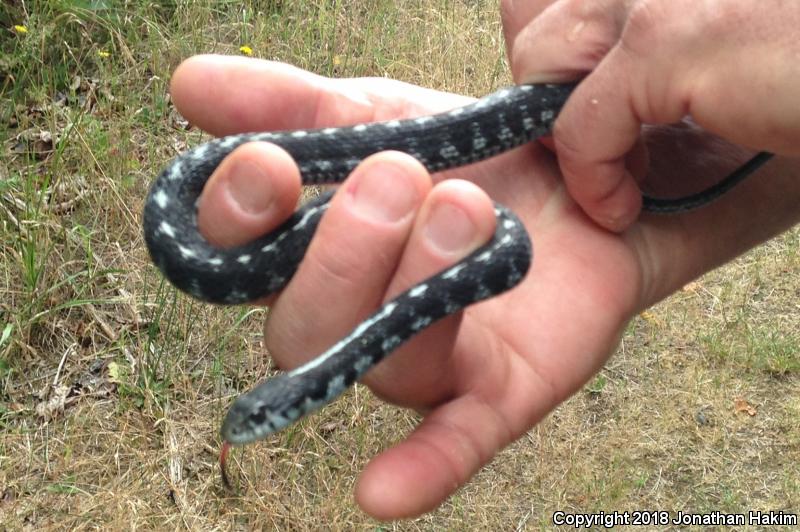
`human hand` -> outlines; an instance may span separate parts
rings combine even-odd
[[[749,0],[716,0],[701,2],[690,0],[608,0],[588,2],[577,0],[537,0],[526,2],[504,0],[501,6],[514,79],[518,82],[563,82],[586,75],[559,115],[552,136],[568,191],[590,217],[603,227],[620,232],[638,217],[642,196],[636,181],[646,174],[647,151],[641,139],[641,125],[675,123],[687,115],[706,130],[744,147],[787,155],[800,155],[800,109],[796,104],[797,87],[800,81],[798,28],[800,24],[800,4],[793,2]]]
[[[696,217],[719,215],[720,205],[681,217],[642,220],[623,236],[606,232],[591,222],[566,194],[552,155],[534,143],[502,156],[436,177],[458,178],[433,183],[426,171],[410,157],[395,153],[378,154],[362,164],[338,191],[296,276],[274,302],[265,328],[265,343],[281,368],[293,368],[339,340],[384,300],[455,261],[488,238],[495,221],[487,195],[513,209],[524,222],[534,242],[534,264],[527,278],[515,290],[439,322],[376,367],[364,381],[382,398],[427,412],[421,425],[404,440],[371,460],[357,483],[356,500],[367,513],[385,519],[416,515],[436,507],[506,445],[518,438],[585,383],[609,357],[629,316],[680,286],[699,269],[692,261],[706,245]],[[467,99],[384,79],[327,79],[281,64],[248,59],[201,56],[186,61],[174,74],[171,93],[178,108],[193,123],[218,136],[243,131],[323,127],[428,114],[466,103]],[[276,147],[260,143],[242,146],[221,165],[203,192],[198,217],[206,235],[219,245],[238,245],[274,228],[293,207],[299,190],[298,172],[287,155]],[[380,202],[361,204],[360,193],[372,189]],[[739,194],[753,195],[747,183]],[[430,214],[445,209],[442,217]]]

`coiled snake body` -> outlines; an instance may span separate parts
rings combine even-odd
[[[235,148],[250,141],[269,141],[286,149],[298,163],[304,184],[340,183],[366,156],[384,150],[398,150],[411,154],[432,172],[468,164],[497,155],[548,133],[574,85],[523,85],[500,90],[467,106],[433,116],[340,128],[234,135],[210,141],[176,158],[154,181],[144,208],[144,234],[153,261],[171,282],[196,298],[215,303],[235,304],[254,300],[284,288],[296,270],[332,195],[328,192],[304,205],[276,230],[245,246],[229,249],[213,248],[199,233],[196,222],[196,200],[214,169]],[[497,227],[490,241],[462,261],[415,286],[390,301],[323,354],[298,368],[271,378],[237,398],[227,414],[221,430],[226,447],[259,440],[332,401],[361,376],[407,340],[440,319],[474,303],[500,294],[516,286],[528,272],[532,256],[531,244],[523,225],[511,211],[496,203]],[[770,157],[761,153],[718,185],[694,196],[672,200],[645,199],[643,209],[656,212],[675,212],[699,206],[722,194]]]

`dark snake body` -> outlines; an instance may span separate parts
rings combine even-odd
[[[208,178],[224,158],[240,145],[254,141],[267,141],[285,148],[298,164],[305,185],[342,182],[365,157],[383,150],[398,150],[412,155],[433,173],[490,158],[548,133],[574,85],[524,85],[506,88],[462,108],[432,116],[339,128],[233,135],[208,142],[176,158],[154,181],[144,208],[144,234],[153,261],[173,284],[196,298],[214,303],[233,304],[251,301],[283,289],[296,271],[333,193],[327,193],[305,204],[276,230],[244,246],[223,250],[211,246],[197,230],[196,202]],[[274,376],[235,400],[223,423],[222,438],[230,444],[242,444],[261,439],[327,404],[403,343],[438,320],[479,301],[498,295],[516,286],[526,276],[532,257],[531,243],[521,221],[507,208],[495,203],[496,231],[488,243],[455,265],[418,284],[387,303],[326,352],[295,370]],[[644,209],[655,212],[676,212],[704,204],[725,192],[766,160],[768,154],[761,154],[719,185],[692,197],[669,200],[645,198]]]

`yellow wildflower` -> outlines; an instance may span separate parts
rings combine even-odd
[[[244,45],[239,47],[239,51],[243,54],[247,56],[252,56],[253,52],[252,48],[250,46]]]
[[[107,58],[111,56],[110,52],[103,50],[99,50],[97,55],[103,58]]]
[[[28,31],[27,27],[23,25],[15,25],[14,28],[15,31],[20,34],[26,34]]]

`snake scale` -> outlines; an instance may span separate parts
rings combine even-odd
[[[175,286],[195,297],[212,303],[233,304],[251,301],[281,290],[293,276],[333,195],[330,191],[305,204],[277,229],[248,244],[230,249],[219,249],[210,245],[196,228],[196,201],[209,177],[222,160],[236,148],[251,141],[268,141],[283,147],[297,161],[305,185],[342,182],[365,157],[383,150],[398,150],[412,155],[433,173],[490,158],[549,133],[558,114],[575,85],[540,84],[504,88],[469,105],[436,115],[337,128],[240,134],[217,139],[194,148],[172,161],[153,183],[144,207],[144,234],[153,262]],[[239,445],[261,439],[327,404],[399,346],[440,319],[477,302],[510,290],[525,277],[532,259],[532,245],[522,223],[510,210],[496,203],[497,229],[488,243],[458,263],[410,288],[384,305],[321,355],[297,368],[268,379],[234,401],[222,425],[223,457],[230,445]],[[644,198],[643,210],[666,213],[677,212],[701,206],[726,192],[767,160],[771,154],[761,153],[716,185],[693,196],[669,200]]]

